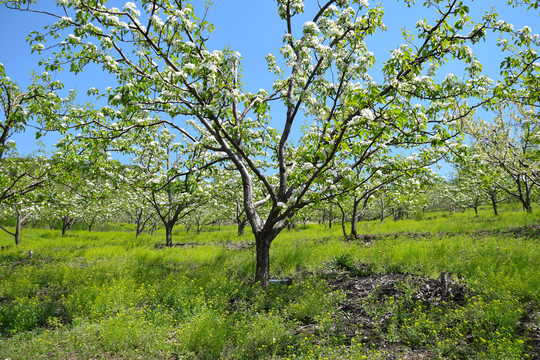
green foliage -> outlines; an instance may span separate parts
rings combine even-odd
[[[329,264],[331,268],[341,270],[346,270],[350,271],[354,269],[355,268],[355,264],[353,259],[351,255],[349,254],[342,254],[333,258]]]

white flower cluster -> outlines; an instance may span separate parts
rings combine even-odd
[[[162,29],[164,25],[164,24],[163,20],[157,15],[155,14],[151,16],[150,19],[153,23],[153,24],[156,29]]]
[[[304,9],[304,5],[303,0],[291,0],[289,4],[288,5],[292,16],[293,15],[303,13]],[[280,17],[285,18],[287,15],[287,2],[289,1],[280,0],[279,2],[278,13]]]
[[[137,8],[135,3],[131,2],[127,2],[124,6],[123,8],[124,10],[128,10],[130,11],[137,16],[140,16],[141,14],[141,13]]]
[[[425,31],[427,31],[429,28],[426,22],[424,21],[426,20],[420,20],[416,23],[416,27],[421,29]]]
[[[72,34],[70,34],[69,33],[68,38],[70,41],[70,42],[74,42],[77,43],[81,42],[81,38],[76,36]]]
[[[361,115],[362,117],[371,121],[373,121],[375,118],[373,111],[370,109],[366,109],[366,108],[361,110]]]
[[[311,21],[304,23],[303,27],[304,33],[311,33],[315,32],[316,33],[320,31],[316,23]]]
[[[302,165],[301,170],[306,172],[312,169],[313,169],[313,167],[312,163],[308,162],[306,162]]]
[[[500,20],[496,23],[496,26],[503,30],[509,31],[513,31],[514,29],[514,28],[513,24],[509,23],[504,22],[506,21]]]

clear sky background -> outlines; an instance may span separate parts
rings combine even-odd
[[[256,91],[260,88],[270,90],[274,79],[268,71],[264,57],[269,53],[273,53],[279,59],[279,50],[286,27],[284,22],[279,19],[276,3],[272,0],[216,0],[207,18],[216,28],[208,43],[210,51],[228,46],[242,54],[243,80],[249,91]],[[25,37],[31,31],[40,29],[53,20],[48,16],[12,11],[0,5],[0,63],[4,64],[7,75],[24,89],[28,85],[32,71],[43,72],[37,65],[40,56],[31,52]],[[397,48],[403,41],[399,30],[404,27],[415,34],[415,25],[418,20],[426,18],[432,24],[433,10],[422,9],[423,0],[417,0],[417,5],[409,9],[402,2],[386,0],[382,2],[385,9],[384,21],[388,28],[387,32],[381,32],[367,43],[377,59],[377,65],[372,75],[375,80],[383,80],[377,74],[384,61],[390,57],[390,51]],[[490,6],[494,7],[502,19],[512,23],[516,29],[528,25],[534,33],[540,33],[540,19],[538,11],[527,11],[522,7],[516,9],[508,8],[506,0],[497,0],[493,1],[477,0],[469,4],[473,18],[478,19]],[[59,74],[57,78],[63,81],[67,89],[75,88],[83,95],[90,86],[102,89],[110,85],[110,79],[97,71],[75,77],[66,73]],[[500,55],[492,40],[475,49],[487,73],[494,78],[498,76]],[[30,131],[15,138],[19,151],[25,155],[35,149],[34,131]],[[310,20],[317,4],[317,0],[305,0],[306,8],[306,15],[296,20],[296,29],[301,30],[303,22]],[[45,9],[53,9],[53,0],[38,0],[38,7]],[[277,129],[283,112],[276,108],[272,113]],[[459,68],[453,68],[451,63],[445,71],[454,73],[460,77]],[[52,144],[56,140],[54,136],[47,135],[46,144]],[[125,1],[113,2],[118,7],[122,7]],[[377,2],[370,1],[370,6],[374,6]],[[194,3],[203,3],[199,0],[195,0]]]

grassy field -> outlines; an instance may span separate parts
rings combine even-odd
[[[477,218],[471,211],[459,214],[429,213],[410,220],[359,223],[359,232],[372,235],[369,242],[343,240],[340,223],[329,229],[322,225],[313,224],[283,232],[274,243],[271,252],[271,277],[292,282],[273,282],[267,289],[251,282],[254,269],[254,252],[250,232],[238,239],[232,226],[204,232],[198,236],[179,229],[174,235],[175,248],[162,248],[163,234],[135,236],[127,231],[104,232],[71,231],[63,239],[58,231],[23,229],[22,244],[15,248],[10,237],[0,233],[0,245],[8,247],[0,255],[0,358],[23,359],[281,359],[291,358],[312,359],[385,359],[390,358],[511,359],[538,358],[540,315],[540,279],[539,212],[526,214],[509,206],[497,218],[485,207]],[[442,271],[450,274],[450,294],[443,297],[437,284]]]

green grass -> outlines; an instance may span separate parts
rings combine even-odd
[[[293,285],[272,285],[265,289],[251,281],[254,269],[254,249],[231,250],[224,246],[227,242],[253,241],[249,231],[241,238],[237,237],[233,226],[202,232],[199,236],[180,230],[175,233],[173,242],[193,245],[162,249],[164,234],[144,235],[135,240],[134,233],[125,231],[93,232],[73,230],[63,239],[57,230],[23,229],[22,245],[15,247],[10,236],[0,234],[0,245],[10,246],[0,254],[0,357],[15,359],[55,358],[60,359],[120,358],[253,359],[305,358],[382,359],[389,356],[379,342],[408,351],[426,351],[434,357],[468,359],[484,358],[499,359],[527,358],[530,341],[520,324],[525,317],[539,325],[538,308],[540,293],[540,247],[537,239],[527,232],[513,234],[507,229],[540,223],[538,215],[507,210],[496,218],[485,207],[477,218],[468,213],[448,215],[441,213],[425,214],[422,220],[410,220],[360,223],[359,232],[383,233],[431,232],[440,234],[424,237],[398,236],[386,237],[367,243],[342,239],[340,223],[330,229],[314,224],[283,232],[271,246],[271,277],[292,277]],[[416,300],[414,284],[402,283],[399,296],[370,295],[361,306],[377,320],[390,319],[371,334],[378,340],[369,344],[361,335],[344,338],[340,322],[339,304],[345,300],[345,293],[331,288],[326,281],[328,271],[353,270],[360,263],[369,264],[367,273],[407,273],[436,278],[444,271],[469,288],[465,302],[431,305]],[[34,250],[33,258],[28,257],[28,250]]]
[[[374,234],[395,233],[421,233],[425,232],[440,233],[464,233],[491,230],[498,230],[532,225],[540,223],[540,210],[538,207],[534,208],[535,212],[528,214],[519,209],[516,210],[515,206],[506,204],[501,207],[499,216],[495,216],[492,209],[486,205],[479,208],[478,216],[470,209],[463,212],[451,212],[445,211],[430,213],[420,213],[410,219],[395,221],[388,217],[381,223],[377,220],[366,222],[360,222],[358,228],[358,233]]]

